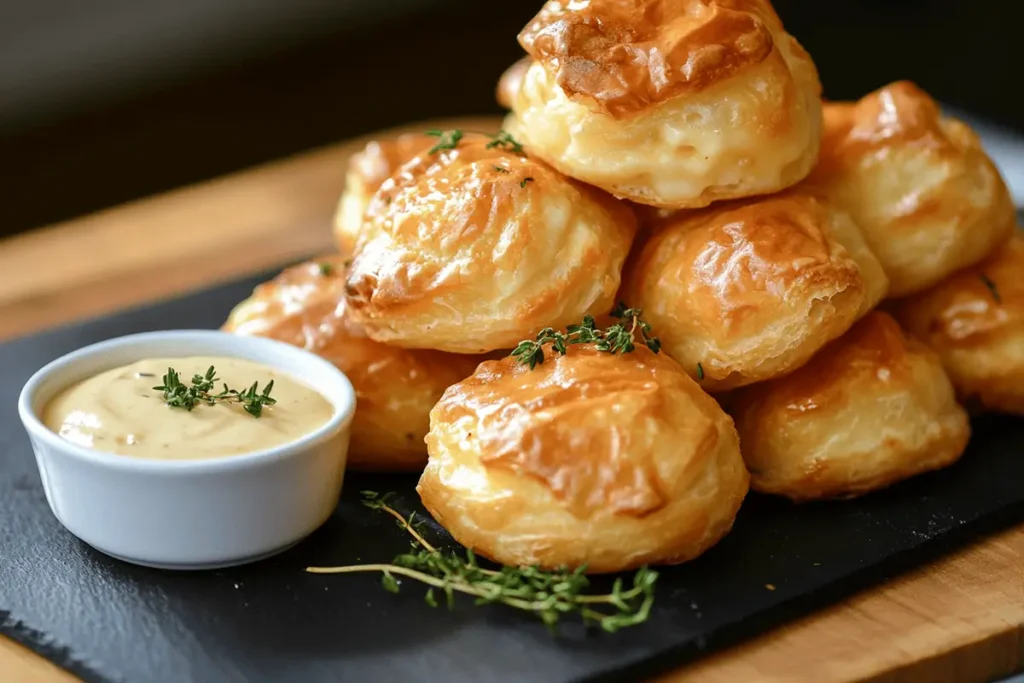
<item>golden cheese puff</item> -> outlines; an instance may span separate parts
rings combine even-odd
[[[544,163],[519,153],[514,142],[468,132],[456,142],[448,131],[446,149],[421,154],[384,183],[371,203],[348,276],[347,291],[351,314],[372,339],[398,346],[475,354],[513,346],[548,326],[558,328],[612,308],[621,270],[635,231],[635,218],[629,209],[604,193],[566,178]]]
[[[335,213],[333,229],[336,244],[340,253],[346,256],[353,252],[367,207],[372,197],[386,179],[400,167],[418,154],[437,143],[437,139],[421,133],[407,133],[390,138],[369,142],[364,149],[349,158],[344,190]]]
[[[953,388],[936,355],[919,341],[905,336],[891,315],[877,311],[869,314],[846,335],[830,344],[804,366],[787,377],[742,389],[731,406],[740,436],[743,455],[751,474],[751,488],[799,501],[858,496],[921,473],[947,466],[959,459],[971,434],[967,415],[955,400]]]
[[[1024,415],[1024,237],[1019,233],[1006,245],[980,264],[957,273],[931,289],[896,302],[895,313],[903,327],[938,353],[961,399],[988,410],[1020,414]]]
[[[565,173],[634,202],[668,208],[699,208],[717,200],[777,192],[804,179],[816,161],[821,131],[820,85],[816,68],[806,51],[789,35],[767,0],[550,0],[518,36],[532,60],[510,102],[515,116],[506,123],[529,150]]]
[[[631,306],[641,308],[668,352],[706,391],[719,392],[780,376],[804,364],[820,347],[843,334],[855,321],[885,297],[888,280],[849,216],[810,194],[792,191],[762,199],[718,204],[697,212],[681,212],[652,227],[628,263],[621,298]]]
[[[429,411],[448,387],[471,374],[479,359],[437,352],[396,349],[371,341],[347,318],[344,294],[343,264],[340,257],[326,257],[287,269],[276,278],[257,287],[252,296],[233,310],[222,329],[238,334],[269,337],[307,349],[330,361],[346,374],[355,389],[357,404],[349,448],[348,468],[365,471],[414,471],[422,469],[427,455],[423,440],[428,428]]]
[[[585,567],[592,573],[615,572],[650,564],[677,564],[700,555],[729,532],[749,485],[732,420],[668,357],[639,346],[634,352],[615,356],[585,345],[569,347],[567,356],[556,356],[548,346],[546,361],[532,369],[513,358],[482,363],[471,377],[449,388],[432,412],[427,444],[431,456],[417,488],[425,507],[462,545],[505,566]]]
[[[527,56],[517,61],[504,72],[500,78],[498,84],[496,91],[496,99],[499,105],[507,109],[511,109],[513,101],[518,91],[525,73],[530,65],[531,61]]]
[[[870,94],[855,103],[825,104],[825,129],[820,163],[808,181],[853,216],[890,278],[890,296],[899,297],[927,289],[955,271],[978,262],[1009,238],[1015,224],[1015,211],[1007,187],[973,131],[963,122],[942,115],[935,101],[910,82],[897,82]]]

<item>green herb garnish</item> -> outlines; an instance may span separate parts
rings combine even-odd
[[[219,402],[224,403],[236,402],[241,404],[244,410],[255,418],[260,418],[264,405],[273,405],[277,401],[270,396],[274,383],[272,379],[260,393],[258,386],[258,382],[254,382],[249,388],[241,391],[230,389],[225,383],[221,392],[213,393],[217,378],[214,366],[210,366],[205,375],[194,375],[189,386],[180,381],[180,374],[172,368],[168,368],[167,373],[162,378],[163,384],[152,388],[163,393],[163,398],[168,406],[192,411],[197,405],[207,405],[212,406]]]
[[[492,141],[486,144],[486,149],[490,149],[500,147],[521,155],[525,153],[523,145],[517,141],[506,131],[502,130],[496,135],[492,136]]]
[[[593,316],[584,316],[582,324],[569,325],[564,333],[547,327],[538,333],[535,340],[522,340],[513,351],[511,355],[524,364],[528,364],[532,370],[545,360],[544,346],[550,344],[553,351],[561,355],[566,355],[568,345],[591,343],[600,351],[615,354],[629,353],[635,349],[635,332],[639,330],[644,344],[654,353],[659,353],[661,346],[660,339],[651,335],[651,326],[641,319],[642,310],[631,308],[620,302],[610,314],[621,321],[604,330],[598,329]]]
[[[333,265],[327,262],[321,262],[317,264],[319,272],[322,276],[329,276],[333,273],[334,269]]]
[[[495,164],[493,168],[497,171],[502,173],[506,173],[506,174],[510,172],[509,169],[502,167]]]
[[[997,289],[995,284],[986,274],[982,273],[979,277],[982,282],[989,290],[995,303],[1001,305],[1002,303],[1001,295]]]
[[[443,553],[426,540],[415,526],[414,515],[406,519],[387,503],[391,494],[380,495],[372,491],[363,491],[363,505],[394,517],[401,528],[414,539],[410,552],[399,555],[389,564],[370,564],[333,567],[308,567],[307,571],[313,573],[337,573],[380,572],[383,589],[397,594],[401,588],[398,577],[409,578],[430,586],[423,599],[430,608],[439,605],[435,591],[442,594],[449,609],[453,608],[456,592],[475,596],[477,605],[499,603],[534,614],[553,631],[563,615],[578,614],[586,624],[595,624],[610,633],[647,621],[653,602],[658,573],[645,567],[635,573],[631,587],[625,588],[621,578],[615,579],[611,592],[606,594],[584,594],[589,585],[584,567],[546,571],[536,567],[502,567],[496,570],[481,567],[472,551],[467,549],[464,556],[454,552]]]
[[[704,367],[703,369],[702,363],[698,362],[697,365],[697,376],[698,380],[703,380],[705,377]]]
[[[264,405],[271,405],[276,404],[276,399],[270,398],[270,393],[273,388],[274,382],[272,379],[260,393],[258,389],[258,382],[254,382],[248,389],[241,392],[229,389],[225,383],[224,388],[224,392],[217,397],[219,398],[223,397],[224,401],[233,399],[242,404],[244,410],[256,418],[261,417]]]
[[[532,177],[526,177],[520,182],[520,186],[521,188],[525,188],[526,184],[534,180]]]
[[[463,132],[459,129],[449,130],[450,131],[434,130],[426,131],[426,135],[440,138],[439,142],[430,149],[428,153],[433,154],[443,150],[454,150],[463,136]]]

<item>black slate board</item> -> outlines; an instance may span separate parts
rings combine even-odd
[[[413,477],[349,476],[342,504],[329,522],[309,539],[283,555],[247,567],[204,573],[174,573],[135,567],[110,559],[81,543],[62,528],[47,508],[28,441],[15,414],[16,395],[31,373],[46,362],[84,344],[132,332],[171,327],[215,327],[261,277],[172,301],[0,345],[0,630],[88,681],[205,682],[262,681],[444,681],[449,682],[635,680],[790,619],[1008,522],[1024,519],[1024,420],[997,416],[977,421],[971,447],[958,465],[856,501],[799,506],[751,494],[730,536],[698,561],[662,572],[655,609],[648,623],[611,636],[570,628],[556,639],[530,618],[500,607],[476,608],[462,602],[454,613],[427,608],[418,586],[410,585],[398,597],[384,592],[373,575],[326,576],[303,573],[304,566],[387,560],[407,547],[406,538],[390,519],[357,504],[359,489],[394,490],[404,513],[417,508]]]

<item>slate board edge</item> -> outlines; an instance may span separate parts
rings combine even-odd
[[[862,569],[844,580],[810,593],[787,600],[762,613],[763,621],[769,624],[779,624],[791,621],[823,608],[866,588],[899,575],[972,542],[978,542],[987,534],[1024,519],[1024,504],[1009,506],[959,527],[957,532],[931,539],[873,566]],[[769,630],[763,626],[757,625],[750,628],[726,628],[712,636],[707,648],[701,650],[689,645],[671,648],[654,655],[630,660],[594,676],[575,679],[589,683],[619,680],[634,680],[637,675],[649,676],[660,674],[741,642]],[[78,657],[74,650],[22,620],[10,611],[0,610],[0,633],[40,655],[61,668],[89,683],[114,683],[122,679],[99,673],[110,668],[101,662]],[[161,304],[194,296],[206,290],[216,289],[257,277],[265,279],[280,271],[281,267],[210,283],[206,286],[159,298],[97,316],[75,321],[12,338],[4,341],[23,341],[31,337],[72,332],[111,317],[129,316]],[[919,555],[914,561],[908,558],[916,553],[928,555],[923,561]]]
[[[102,675],[85,659],[77,657],[71,648],[62,644],[41,631],[16,618],[11,612],[0,610],[0,635],[21,645],[62,669],[77,677],[86,683],[109,683],[115,680]]]
[[[804,617],[832,606],[852,595],[905,574],[1008,527],[1024,519],[1024,503],[1010,506],[961,526],[955,530],[925,541],[879,563],[860,570],[846,579],[795,597],[762,612],[756,618],[738,627],[726,627],[714,635],[706,647],[698,648],[688,644],[666,650],[656,655],[622,662],[620,666],[610,668],[595,676],[577,679],[572,683],[619,683],[657,677]],[[0,634],[18,643],[87,683],[114,683],[120,680],[100,673],[102,669],[111,668],[98,663],[95,669],[87,659],[79,658],[70,646],[66,646],[18,618],[12,612],[0,610]]]
[[[0,609],[0,636],[6,637],[87,683],[111,683],[118,680],[100,673],[105,667],[97,663],[93,665],[85,658],[78,657],[70,646],[65,645],[38,629],[20,619],[10,611]],[[316,256],[316,252],[299,259],[286,262],[278,266],[223,278],[184,290],[97,315],[27,332],[4,339],[3,343],[21,341],[36,336],[69,333],[112,317],[129,316],[161,304],[187,298],[206,291],[251,278],[269,279],[285,268]]]
[[[622,662],[619,666],[611,667],[593,676],[575,679],[569,683],[628,683],[655,678],[696,662],[705,657],[738,645],[815,613],[833,607],[843,600],[924,567],[972,544],[982,543],[989,537],[1024,521],[1024,503],[1007,506],[893,555],[878,563],[859,570],[844,579],[794,597],[746,619],[745,624],[725,627],[713,635],[705,648],[699,648],[689,643],[669,648],[655,655]]]

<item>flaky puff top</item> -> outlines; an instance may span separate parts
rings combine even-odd
[[[423,440],[428,428],[430,410],[446,389],[472,372],[480,359],[436,352],[396,349],[371,341],[347,316],[344,295],[344,265],[341,257],[331,256],[288,268],[274,279],[258,286],[251,297],[237,305],[222,329],[238,334],[268,337],[307,349],[335,364],[352,382],[357,398],[356,414],[353,422],[348,464],[353,469],[368,471],[418,470],[426,463],[426,448]]]
[[[344,190],[335,213],[333,230],[336,244],[341,255],[350,255],[354,250],[369,202],[382,183],[403,165],[420,153],[436,144],[437,139],[421,133],[408,133],[369,142],[364,149],[349,158]]]
[[[805,192],[791,191],[763,199],[717,204],[702,211],[677,213],[654,225],[628,263],[621,299],[643,310],[645,319],[652,324],[664,347],[707,391],[718,392],[780,376],[801,366],[820,348],[843,333],[886,295],[887,279],[849,216],[821,199]]]
[[[911,333],[938,353],[961,399],[971,406],[996,411],[1024,414],[1024,237],[1018,232],[1007,244],[982,263],[957,273],[929,290],[898,301],[893,309],[900,323]]]
[[[642,347],[618,356],[584,345],[570,347],[566,356],[556,356],[549,347],[546,361],[532,369],[512,358],[480,364],[474,375],[449,389],[432,412],[427,444],[432,457],[418,487],[425,505],[459,542],[499,562],[516,565],[587,566],[593,572],[617,571],[649,563],[674,563],[697,556],[728,531],[748,485],[731,419],[671,359]]]
[[[233,309],[223,327],[225,331],[248,336],[264,336],[309,350],[328,359],[344,352],[345,339],[350,336],[362,336],[359,328],[348,321],[345,315],[344,286],[344,259],[337,255],[326,255],[319,258],[287,268],[273,279],[257,286],[250,297],[239,304]]]
[[[902,296],[926,289],[958,269],[977,263],[1010,237],[1016,214],[1008,189],[977,136],[964,122],[943,116],[935,100],[911,82],[901,81],[877,90],[854,103],[826,103],[824,113],[825,128],[819,163],[807,181],[852,214],[891,279],[891,296]]]
[[[519,35],[519,42],[531,57],[555,72],[558,85],[571,98],[589,101],[617,119],[630,116],[668,99],[705,90],[769,58],[777,40],[791,41],[769,1],[763,0],[550,0]]]
[[[969,441],[970,429],[966,413],[955,401],[953,389],[936,355],[920,342],[905,335],[891,315],[874,310],[841,338],[828,345],[807,364],[787,377],[745,388],[732,397],[729,405],[740,434],[741,446],[756,490],[784,495],[795,500],[859,496],[913,475],[948,465],[958,459]]]
[[[453,148],[420,154],[384,183],[371,202],[346,283],[351,314],[375,340],[412,348],[431,348],[453,352],[476,353],[511,347],[545,327],[563,327],[588,315],[611,310],[623,263],[636,230],[633,212],[604,193],[564,177],[549,166],[520,152],[513,143],[469,132]]]

